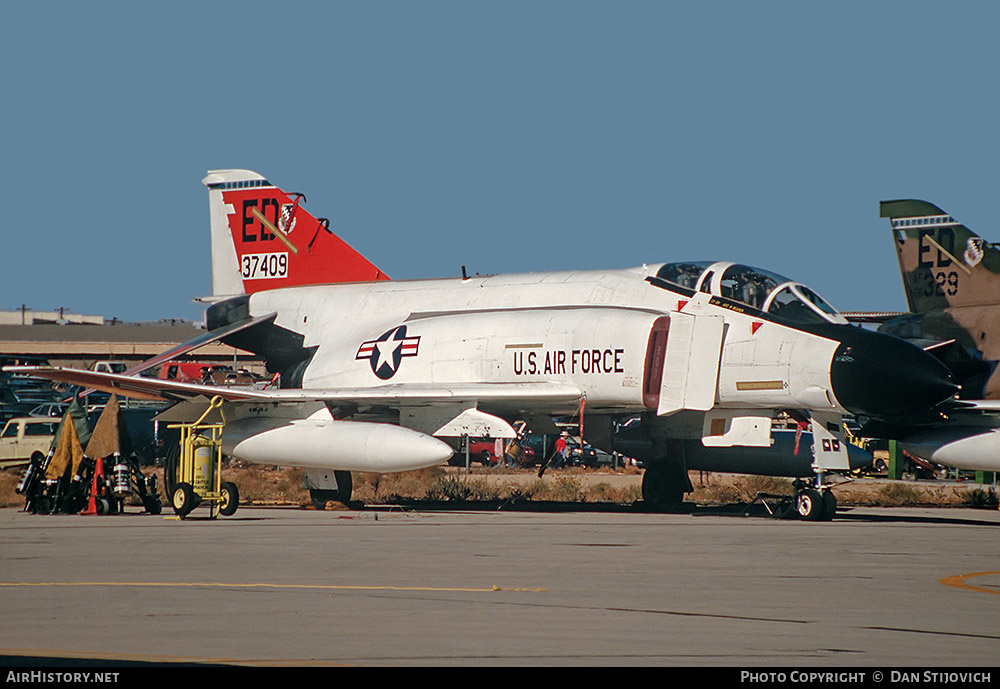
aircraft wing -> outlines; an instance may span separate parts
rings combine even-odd
[[[271,313],[259,317],[245,319],[207,332],[184,343],[178,345],[156,356],[141,362],[125,370],[122,375],[133,376],[208,344],[218,341],[227,336],[241,331],[268,320],[275,318],[276,313]],[[79,383],[73,383],[87,388],[79,395],[84,398],[97,389],[103,389],[95,386],[89,387]],[[158,397],[141,397],[141,399],[162,399]],[[123,390],[119,394],[125,394]]]
[[[170,349],[154,357],[141,362],[123,372],[123,375],[135,375],[208,344],[218,341],[227,336],[241,331],[267,320],[274,319],[277,313],[271,313],[259,317],[246,319],[209,331],[195,338]]]
[[[338,404],[375,405],[395,406],[440,403],[459,400],[474,400],[493,403],[532,402],[562,403],[579,400],[583,393],[577,386],[547,382],[517,383],[462,383],[451,385],[394,384],[372,387],[350,388],[260,390],[251,388],[216,386],[58,367],[7,366],[3,370],[70,384],[83,386],[133,398],[164,401],[180,401],[197,397],[219,397],[230,402],[283,402],[294,403],[315,401]]]

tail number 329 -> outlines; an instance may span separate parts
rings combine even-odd
[[[283,278],[287,276],[288,266],[288,252],[278,252],[277,253],[243,254],[241,262],[241,273],[244,280]]]

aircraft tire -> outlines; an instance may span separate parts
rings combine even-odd
[[[822,493],[822,516],[821,520],[825,521],[829,521],[833,519],[836,513],[837,505],[836,496],[829,490],[827,490]]]
[[[236,484],[229,482],[222,482],[220,489],[222,500],[219,505],[219,513],[224,516],[231,516],[237,511],[239,500],[239,494]]]
[[[352,493],[352,477],[350,471],[334,471],[334,475],[337,483],[337,489],[310,489],[310,498],[313,505],[316,509],[323,510],[328,502],[340,502],[345,505],[349,504]]]
[[[679,508],[683,501],[683,484],[672,475],[677,472],[671,471],[672,467],[661,464],[651,464],[644,472],[642,482],[642,491],[643,501],[655,510],[669,510]]]
[[[799,493],[796,500],[796,510],[800,518],[807,521],[818,521],[822,519],[823,515],[823,499],[819,492],[814,489],[806,489]]]
[[[335,471],[334,474],[337,481],[338,487],[339,500],[346,505],[350,502],[353,488],[351,471]]]

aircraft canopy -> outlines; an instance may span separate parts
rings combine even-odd
[[[847,323],[846,319],[815,292],[804,285],[772,272],[744,265],[727,262],[678,262],[665,264],[657,270],[656,277],[666,282],[692,291],[706,293],[750,306],[779,320],[795,324],[820,323]]]

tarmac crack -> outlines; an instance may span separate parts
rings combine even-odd
[[[934,630],[911,629],[903,628],[876,626],[862,627],[864,629],[878,631],[890,631],[926,635],[933,635],[968,638],[996,640],[1000,640],[1000,635],[981,634],[962,632],[957,632]]]
[[[646,614],[736,621],[765,622],[770,623],[811,624],[811,621],[785,618],[778,618],[685,611],[607,606],[558,605],[558,604],[505,601],[477,599],[476,602],[491,606],[518,607],[540,609],[639,614]],[[446,598],[414,597],[406,595],[405,599],[409,601],[419,600],[436,603],[447,602],[459,604],[466,604],[471,601]],[[398,599],[403,597],[390,595],[377,595],[373,597]]]

